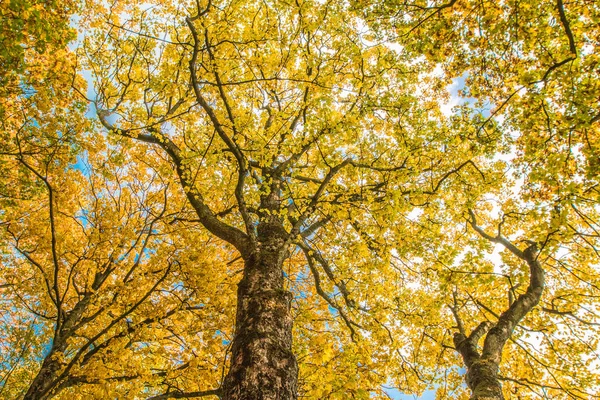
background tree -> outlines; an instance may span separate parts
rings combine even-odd
[[[65,75],[73,72],[67,44],[75,38],[75,30],[69,25],[70,19],[78,10],[79,2],[66,0],[37,2],[33,1],[13,0],[1,2],[0,11],[0,118],[4,118],[7,111],[10,115],[15,109],[14,102],[21,96],[31,96],[39,91],[46,92],[53,82],[63,80]]]
[[[104,138],[91,135],[86,137],[84,149],[75,161],[73,154],[79,140],[67,141],[68,129],[47,132],[38,124],[32,122],[16,134],[14,143],[6,143],[1,158],[16,173],[3,179],[5,189],[0,223],[3,247],[2,279],[1,286],[3,347],[0,391],[5,398],[43,399],[50,398],[106,398],[171,393],[201,393],[219,381],[227,347],[219,330],[230,325],[232,307],[220,296],[231,290],[225,263],[217,261],[218,247],[210,246],[205,236],[192,227],[179,234],[177,228],[181,199],[174,193],[167,195],[167,186],[152,168],[132,170],[127,165],[122,146],[103,144]],[[183,251],[192,243],[203,242],[208,245],[196,251]],[[184,380],[185,376],[202,371],[204,379]],[[210,268],[223,274],[213,276],[205,271]]]
[[[542,287],[539,277],[542,268],[546,276],[546,288],[541,298],[541,307],[532,310],[514,331],[502,355],[505,363],[499,370],[506,397],[525,396],[587,398],[598,395],[589,383],[597,379],[592,366],[597,358],[595,336],[597,311],[588,300],[597,296],[598,200],[598,93],[598,28],[594,23],[600,14],[598,6],[589,2],[441,2],[357,2],[355,6],[383,38],[402,44],[407,52],[427,57],[438,68],[442,79],[458,88],[462,104],[454,108],[455,120],[464,127],[456,132],[480,143],[500,141],[494,162],[505,163],[501,186],[486,193],[468,184],[459,201],[467,206],[456,213],[453,222],[466,221],[467,232],[477,231],[480,237],[475,239],[459,231],[452,235],[449,248],[465,245],[473,248],[466,253],[436,252],[437,277],[456,286],[445,297],[444,304],[462,307],[470,316],[479,313],[489,327],[502,325],[504,312],[516,307],[520,296]],[[489,262],[490,241],[500,246],[509,244],[501,264]],[[532,243],[536,244],[538,253],[534,260],[524,256],[524,249],[533,249]],[[475,226],[476,214],[490,225],[485,229]],[[447,312],[448,324],[456,324],[455,318]],[[450,227],[451,221],[443,218],[438,221]],[[458,333],[467,336],[478,324],[463,332]],[[534,269],[531,260],[540,263]],[[482,351],[486,354],[487,338]]]

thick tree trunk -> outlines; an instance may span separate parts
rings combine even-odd
[[[457,350],[462,356],[467,369],[466,378],[466,382],[472,393],[470,400],[503,400],[502,387],[497,375],[498,371],[498,364],[492,360],[481,356],[477,349],[477,343],[491,324],[486,321],[477,327],[468,338],[463,333],[456,333],[454,336],[454,343]]]
[[[257,250],[246,257],[244,275],[238,286],[238,297],[236,321],[236,330],[232,345],[230,369],[223,384],[223,400],[288,400],[297,398],[297,376],[298,370],[296,360],[292,352],[292,340],[291,293],[284,290],[282,266],[286,253],[283,232],[274,226],[265,228]]]
[[[481,359],[475,362],[467,369],[467,383],[472,392],[470,400],[504,400],[501,384],[497,376],[498,366],[494,363],[488,360]]]
[[[57,313],[63,316],[60,322],[55,322],[60,325],[54,336],[53,343],[48,355],[45,357],[40,370],[32,382],[23,400],[40,400],[52,397],[62,390],[56,381],[66,364],[61,360],[65,353],[68,347],[68,339],[73,335],[73,328],[81,319],[91,300],[91,295],[86,295],[82,300],[78,302],[72,310],[67,313]],[[96,291],[100,285],[99,278],[107,278],[97,273],[93,287]]]
[[[65,366],[54,356],[62,354],[61,350],[53,346],[50,352],[43,362],[40,370],[32,382],[27,392],[23,398],[23,400],[41,400],[49,398],[53,388],[52,386],[62,367]]]

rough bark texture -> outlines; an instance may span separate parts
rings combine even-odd
[[[71,311],[66,312],[61,308],[58,313],[53,343],[48,355],[46,356],[38,373],[32,382],[23,400],[39,400],[50,398],[58,393],[62,388],[57,387],[60,381],[59,377],[66,365],[65,363],[61,361],[68,347],[67,341],[73,334],[77,323],[81,321],[84,313],[91,300],[91,295],[86,295],[83,300],[79,301]],[[96,291],[102,281],[108,275],[96,274],[95,280],[92,286]]]
[[[503,400],[502,387],[497,375],[498,369],[498,365],[488,360],[478,360],[472,364],[467,373],[467,383],[472,391],[471,400]]]
[[[497,363],[491,360],[482,358],[479,353],[477,347],[477,343],[490,325],[486,322],[481,324],[467,337],[461,333],[454,334],[454,345],[461,355],[467,369],[466,380],[468,387],[472,390],[471,400],[503,400],[502,387],[497,375],[499,367]]]
[[[261,196],[260,206],[257,210],[259,221],[255,231],[254,222],[249,216],[243,197],[244,178],[248,172],[245,159],[241,151],[227,135],[207,101],[203,98],[196,81],[195,60],[199,51],[198,35],[191,21],[186,20],[194,38],[195,46],[190,68],[198,102],[206,111],[220,136],[238,160],[239,178],[236,188],[236,196],[240,212],[246,227],[246,232],[220,221],[205,203],[203,197],[195,191],[187,191],[187,197],[204,227],[211,233],[236,247],[245,261],[244,274],[238,286],[238,292],[235,335],[232,342],[230,368],[220,390],[223,400],[293,400],[297,398],[297,363],[292,351],[292,340],[291,293],[284,290],[283,263],[288,254],[289,237],[278,214],[282,207],[280,198],[281,184],[280,169],[270,169],[263,171],[272,183],[268,194]],[[179,148],[166,136],[155,130],[148,134],[132,134],[125,130],[116,129],[116,133],[142,141],[160,145],[167,153],[176,166],[176,170],[183,187],[193,187],[195,183],[188,180],[192,174],[187,173]],[[115,130],[105,119],[99,119],[108,129]],[[325,183],[315,196],[314,202],[323,190]]]
[[[40,370],[32,382],[27,392],[23,398],[23,400],[41,400],[49,398],[53,388],[56,378],[64,366],[54,355],[61,355],[67,345],[60,345],[58,346],[53,346],[48,355],[43,362]]]
[[[282,266],[286,254],[285,233],[279,225],[266,223],[259,226],[259,242],[258,249],[246,258],[244,275],[238,286],[238,300],[236,320],[236,330],[232,345],[232,354],[230,368],[223,385],[223,400],[285,400],[297,398],[297,364],[292,351],[292,319],[290,311],[292,295],[284,290]]]

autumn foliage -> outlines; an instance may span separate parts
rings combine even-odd
[[[0,257],[0,397],[10,399],[152,399],[185,398],[260,399],[373,399],[433,391],[438,399],[588,399],[600,397],[598,342],[600,279],[600,111],[599,6],[590,1],[377,1],[146,1],[117,0],[112,2],[10,2],[1,4],[0,93]]]

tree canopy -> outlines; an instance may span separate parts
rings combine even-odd
[[[600,398],[598,366],[600,198],[600,71],[598,61],[600,6],[588,1],[376,1],[271,1],[221,0],[170,2],[117,0],[112,2],[54,3],[44,11],[61,23],[47,19],[38,5],[18,2],[2,6],[2,41],[3,91],[0,163],[6,172],[0,180],[1,328],[0,394],[7,398],[99,398],[348,399],[394,398],[396,392],[417,395],[432,389],[438,399]]]

